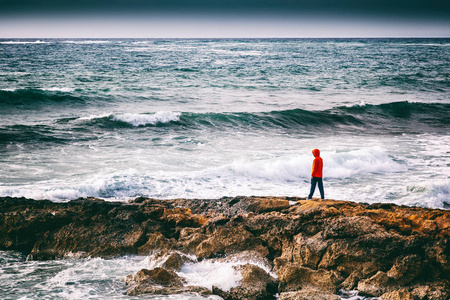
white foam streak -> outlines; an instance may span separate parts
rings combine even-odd
[[[227,256],[229,257],[214,259],[206,259],[198,262],[195,256],[188,256],[193,261],[184,264],[178,273],[178,275],[186,280],[186,285],[199,286],[212,290],[212,286],[216,286],[225,291],[228,291],[232,288],[237,286],[242,279],[242,277],[236,267],[248,264],[255,265],[263,269],[272,276],[276,278],[276,274],[272,272],[269,263],[263,258],[256,255],[252,252],[243,252],[238,254]],[[149,256],[148,262],[150,269],[157,267],[161,267],[162,263],[167,259],[168,254],[163,256],[155,255]]]
[[[72,178],[44,181],[26,185],[16,186],[0,185],[0,196],[25,197],[37,199],[48,199],[56,201],[65,201],[82,197],[92,196],[115,201],[124,201],[140,196],[145,196],[163,199],[190,198],[216,199],[225,196],[251,195],[264,196],[304,196],[308,195],[312,158],[311,154],[291,155],[267,157],[253,160],[248,159],[239,159],[228,164],[213,166],[204,165],[196,170],[172,168],[170,170],[163,164],[154,169],[138,168],[130,168],[122,170],[112,169],[104,169]],[[398,184],[398,177],[413,167],[399,158],[393,157],[380,147],[373,147],[347,151],[324,151],[322,155],[324,162],[324,179],[327,198],[368,202],[393,202],[399,204],[441,208],[449,201],[449,182],[435,180],[422,180],[418,185],[406,182]]]
[[[88,121],[92,120],[105,118],[110,117],[114,114],[111,111],[110,113],[106,113],[97,115],[92,115],[84,117],[81,117],[76,120],[80,121]]]
[[[37,285],[37,288],[44,291],[48,294],[61,299],[122,299],[121,295],[125,289],[125,285],[122,281],[122,277],[135,273],[143,268],[148,268],[148,261],[143,257],[123,257],[108,260],[99,258],[76,260],[66,260],[64,268],[44,282]]]
[[[80,45],[87,44],[107,44],[112,43],[112,41],[106,40],[65,40],[67,41],[63,41],[63,43],[72,44],[82,44]]]
[[[49,42],[38,40],[34,41],[4,41],[0,42],[0,44],[12,44],[10,45],[19,44],[17,45],[24,44],[48,44]]]
[[[354,176],[381,173],[387,173],[405,171],[406,167],[395,161],[385,151],[380,148],[371,148],[342,152],[333,152],[322,155],[325,167],[324,172],[324,177],[329,178],[348,178]],[[238,174],[245,177],[251,177],[264,179],[272,181],[297,181],[302,178],[309,178],[312,163],[312,159],[310,155],[297,155],[295,156],[281,157],[273,159],[249,162],[243,161],[236,161],[231,165],[231,169]]]
[[[125,122],[137,127],[137,126],[154,125],[161,123],[167,123],[173,121],[178,121],[181,115],[181,112],[173,112],[167,111],[169,112],[157,112],[153,114],[133,114],[129,113],[116,115],[112,118],[115,120]]]
[[[374,174],[383,174],[397,172],[406,171],[406,166],[394,161],[383,149],[374,147],[376,148],[355,150],[353,151],[337,153],[337,152],[324,156],[324,163],[327,167],[324,176],[332,178],[347,178],[359,175]]]
[[[154,125],[162,123],[167,123],[173,121],[179,121],[181,114],[180,112],[160,111],[162,112],[158,112],[149,114],[140,114],[128,113],[116,114],[112,112],[96,115],[92,115],[78,118],[77,121],[88,121],[98,119],[106,118],[110,118],[115,121],[124,122],[136,127],[141,126],[150,125]]]
[[[179,274],[187,280],[188,285],[201,286],[212,290],[212,286],[216,286],[225,291],[229,291],[231,288],[236,287],[242,278],[234,268],[237,264],[221,262],[212,260],[205,260],[198,263],[187,264],[183,266]]]
[[[75,90],[74,88],[64,87],[49,87],[47,88],[43,88],[41,89],[45,91],[58,92],[62,92],[69,93],[74,91]]]

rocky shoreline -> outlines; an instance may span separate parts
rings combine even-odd
[[[194,293],[202,295],[215,294],[225,299],[274,299],[277,293],[280,299],[341,299],[337,294],[340,290],[358,290],[359,294],[387,299],[450,299],[450,293],[450,211],[385,204],[369,204],[330,200],[321,201],[290,197],[229,197],[213,200],[191,199],[160,200],[145,198],[138,198],[127,203],[110,202],[92,198],[72,200],[66,203],[54,203],[50,201],[0,197],[0,250],[14,250],[26,253],[31,261],[73,257],[112,257],[124,255],[159,255],[161,265],[151,270],[144,269],[126,278],[129,296],[145,293],[159,294]],[[225,291],[217,287],[207,288],[188,285],[176,274],[185,263],[192,263],[193,254],[198,261],[211,258],[226,259],[235,255],[247,255],[268,265],[269,271],[254,264],[246,264],[235,268],[242,278],[238,286]]]

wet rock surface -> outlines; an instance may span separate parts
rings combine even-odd
[[[70,257],[110,257],[133,254],[146,255],[164,250],[171,253],[160,267],[150,270],[143,270],[127,278],[129,296],[143,293],[170,294],[191,292],[203,295],[214,293],[226,299],[272,299],[277,292],[282,299],[336,299],[339,290],[358,290],[361,294],[389,299],[450,299],[450,263],[449,259],[450,211],[383,204],[366,204],[331,200],[319,201],[288,197],[230,197],[213,200],[197,199],[160,200],[139,198],[127,203],[110,202],[92,198],[74,200],[66,203],[54,203],[49,201],[0,197],[0,250],[19,250],[29,255],[29,259],[42,260]],[[193,262],[182,253],[196,256],[198,260],[222,257],[249,251],[267,260],[272,269],[271,274],[252,264],[241,266],[235,270],[243,277],[239,284],[228,291],[189,286],[177,274],[184,263]]]

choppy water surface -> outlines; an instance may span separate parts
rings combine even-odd
[[[219,198],[223,196],[256,195],[307,196],[313,149],[320,148],[324,162],[324,184],[327,198],[373,203],[382,202],[437,208],[449,208],[450,126],[450,39],[342,39],[230,40],[0,40],[0,196],[13,196],[62,201],[89,196],[121,201],[140,196],[160,198]],[[45,262],[25,262],[18,254],[2,253],[2,292],[12,298],[14,291],[26,298],[47,297],[88,297],[92,290],[97,298],[123,297],[123,283],[119,280],[139,258],[102,259]],[[76,274],[77,282],[70,281],[68,274]]]

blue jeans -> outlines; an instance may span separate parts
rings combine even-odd
[[[311,199],[314,193],[316,186],[317,183],[320,193],[322,201],[324,199],[324,195],[323,182],[321,177],[312,177],[311,181],[311,185],[310,194],[308,195],[308,199]]]

